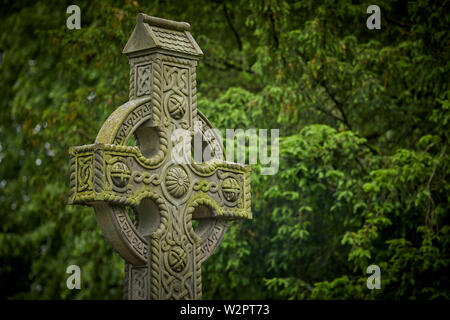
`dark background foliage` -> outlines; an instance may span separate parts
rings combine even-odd
[[[48,1],[1,1],[0,21],[0,299],[119,299],[122,295],[123,262],[104,240],[91,208],[68,206],[69,172],[68,147],[92,143],[102,123],[112,111],[128,99],[128,62],[121,52],[134,27],[137,12],[190,23],[193,35],[205,53],[197,69],[199,107],[217,128],[276,128],[280,130],[280,169],[276,175],[262,176],[258,165],[254,166],[252,176],[252,221],[233,222],[220,247],[203,267],[204,298],[311,299],[421,299],[450,298],[449,155],[448,148],[450,113],[449,93],[450,1],[376,1],[381,10],[381,30],[367,30],[366,25],[368,1],[288,1],[280,0],[244,1]],[[66,289],[66,266],[78,264],[82,271],[82,290]],[[372,264],[380,265],[382,289],[369,291],[366,286],[366,267]],[[81,7],[81,30],[68,30],[66,9],[71,3]]]

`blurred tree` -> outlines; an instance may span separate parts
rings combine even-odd
[[[217,253],[203,266],[204,298],[356,299],[426,299],[450,297],[449,262],[449,139],[450,105],[449,101],[450,3],[446,1],[377,1],[381,11],[381,30],[367,30],[366,25],[368,1],[203,1],[192,2],[154,1],[145,4],[138,1],[81,1],[81,30],[68,30],[66,24],[68,1],[3,1],[0,13],[0,171],[0,299],[119,299],[122,295],[123,263],[103,239],[91,209],[67,206],[69,172],[68,147],[93,142],[102,123],[113,110],[128,99],[128,63],[120,53],[133,29],[137,12],[190,23],[193,34],[206,55],[198,67],[199,107],[217,128],[279,128],[281,138],[279,172],[273,176],[260,176],[258,165],[254,166],[252,182],[253,221],[233,223]],[[82,273],[81,290],[67,290],[65,269],[72,264],[80,265]],[[381,290],[368,291],[366,269],[371,263],[381,266]]]

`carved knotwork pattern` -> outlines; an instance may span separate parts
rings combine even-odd
[[[151,174],[147,172],[143,171],[134,171],[132,174],[133,180],[137,183],[143,183],[147,185],[151,184],[152,183],[155,185],[157,185],[161,183],[161,181],[158,174]]]
[[[131,267],[131,272],[132,292],[131,290],[133,300],[145,300],[148,298],[147,295],[148,287],[147,289],[148,268],[144,267]]]
[[[209,182],[204,180],[199,180],[201,181],[196,181],[193,186],[193,190],[195,191],[199,191],[200,190],[204,192],[208,192],[208,191],[213,193],[218,191],[219,188],[217,184],[213,182]]]
[[[196,291],[195,283],[196,279],[197,264],[199,263],[197,254],[198,238],[192,238],[196,236],[193,232],[191,225],[191,216],[187,217],[172,209],[171,223],[167,224],[167,232],[160,242],[162,255],[161,272],[162,281],[161,294],[161,299],[174,299],[178,300],[187,299],[197,299],[200,293]]]
[[[92,156],[80,156],[77,160],[77,173],[78,177],[77,182],[78,180],[77,191],[79,192],[88,191],[92,190],[93,186],[92,163]]]
[[[166,111],[171,118],[180,122],[185,129],[190,124],[189,95],[189,69],[170,65],[164,64],[163,68],[164,72],[164,103]]]
[[[169,266],[174,272],[182,272],[186,266],[187,262],[187,256],[185,251],[179,247],[175,247],[171,249],[167,255],[167,258]]]
[[[137,79],[136,80],[137,85],[136,86],[136,96],[138,97],[146,95],[149,95],[151,91],[151,64],[147,64],[145,65],[139,65],[136,67],[137,71],[136,75]]]

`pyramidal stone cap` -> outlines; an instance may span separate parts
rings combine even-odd
[[[136,26],[123,51],[126,56],[133,57],[148,54],[154,51],[160,51],[178,56],[197,59],[203,56],[203,52],[193,38],[189,31],[190,27],[189,23],[184,22],[180,22],[149,16],[140,12],[136,19]]]

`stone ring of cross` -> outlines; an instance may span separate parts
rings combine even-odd
[[[190,24],[162,19],[139,14],[136,26],[123,52],[130,60],[130,100],[115,110],[104,123],[98,134],[94,144],[70,148],[71,163],[70,182],[71,190],[70,203],[92,206],[104,235],[113,248],[126,262],[124,295],[126,299],[201,299],[201,265],[214,251],[222,240],[230,219],[251,218],[250,201],[250,167],[214,158],[204,163],[187,162],[183,163],[176,162],[171,154],[175,143],[172,137],[175,130],[184,129],[194,135],[194,123],[200,123],[202,139],[216,154],[225,155],[223,145],[205,116],[196,107],[196,64],[203,53],[189,32]],[[193,228],[193,219],[198,221],[197,228]],[[130,145],[134,137],[136,145]]]

